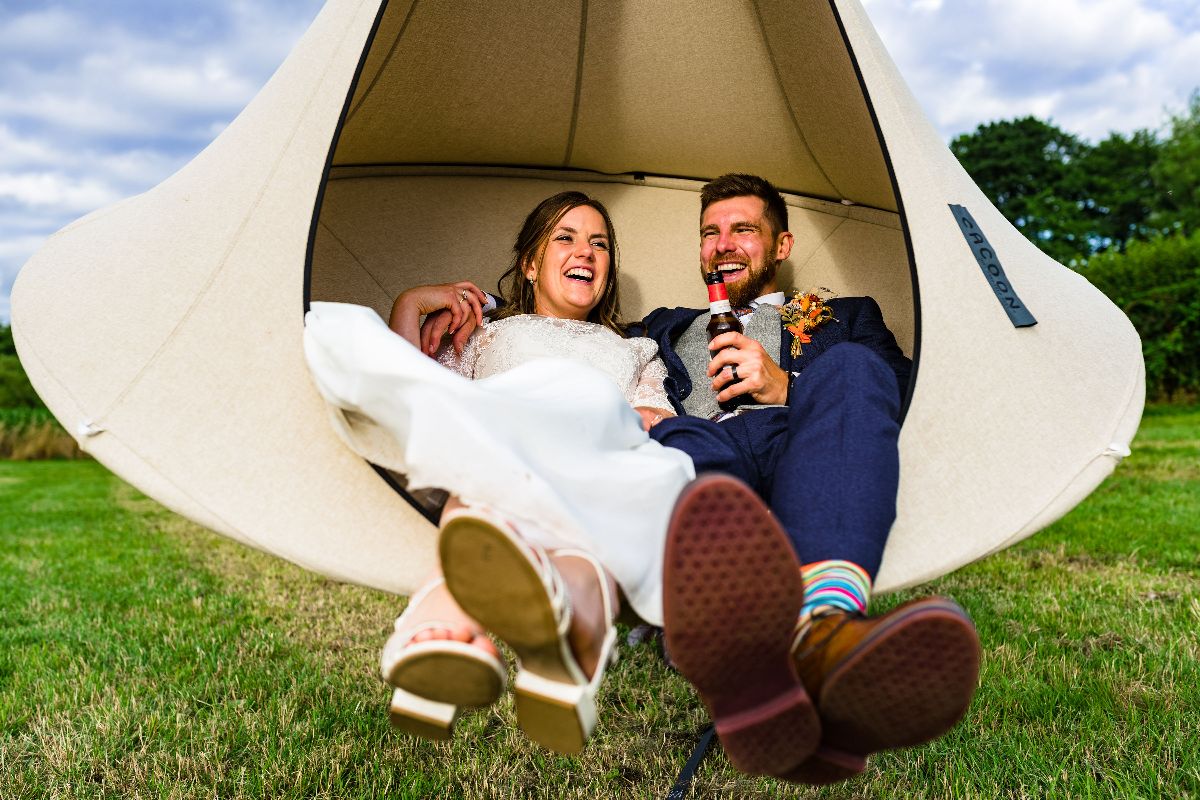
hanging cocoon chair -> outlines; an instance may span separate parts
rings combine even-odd
[[[875,297],[915,368],[902,429],[898,514],[876,584],[882,591],[931,579],[1030,535],[1071,509],[1113,470],[1135,433],[1145,397],[1139,338],[1123,314],[1085,279],[1042,254],[1001,216],[950,154],[900,77],[858,0],[749,0],[469,3],[446,0],[330,0],[285,63],[239,117],[188,165],[154,189],[79,219],[59,232],[25,265],[13,289],[12,320],[20,358],[48,407],[90,454],[148,495],[197,523],[326,575],[405,594],[413,589],[434,558],[435,526],[387,472],[387,442],[379,442],[375,466],[342,443],[307,372],[302,346],[304,312],[310,300],[354,301],[386,315],[394,296],[413,284],[468,278],[489,289],[510,258],[511,241],[528,209],[553,192],[576,187],[602,200],[612,212],[621,250],[623,311],[631,320],[660,305],[705,306],[698,266],[699,186],[730,170],[761,174],[784,190],[796,243],[779,283]]]

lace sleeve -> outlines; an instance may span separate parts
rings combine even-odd
[[[486,319],[484,328],[477,328],[468,339],[461,356],[455,350],[449,339],[444,340],[435,357],[441,365],[469,379],[475,379],[476,365],[480,355],[485,345],[485,341],[491,338]]]
[[[630,340],[636,344],[643,365],[631,401],[632,407],[645,406],[668,409],[672,408],[664,388],[664,382],[667,376],[667,369],[662,359],[657,356],[657,346],[651,339],[638,338]]]

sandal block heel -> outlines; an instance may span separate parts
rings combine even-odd
[[[380,675],[384,682],[395,689],[389,705],[389,718],[393,726],[408,733],[435,740],[446,740],[452,737],[454,724],[465,707],[484,707],[496,701],[506,688],[507,676],[503,661],[473,644],[437,638],[414,643],[413,638],[420,630],[446,627],[445,623],[433,620],[415,624],[411,621],[427,597],[444,583],[440,577],[430,582],[410,598],[408,605],[395,624],[396,629],[385,644],[380,657]]]
[[[531,740],[554,751],[566,754],[579,753],[597,724],[596,696],[606,668],[615,657],[615,605],[602,565],[589,553],[573,550],[556,550],[556,556],[581,558],[589,563],[597,574],[606,626],[595,673],[588,679],[568,643],[572,609],[564,585],[548,554],[540,547],[523,539],[510,523],[487,509],[472,507],[449,512],[444,519],[438,548],[448,588],[463,609],[516,652],[518,668],[513,686],[518,724]]]
[[[432,701],[401,689],[395,689],[389,707],[389,718],[392,725],[398,729],[414,735],[433,740],[444,741],[452,738],[454,725],[462,709],[453,704]]]
[[[569,683],[544,677],[526,669],[520,669],[514,681],[513,688],[518,724],[530,739],[554,751],[566,754],[579,753],[595,728],[598,718],[596,699],[605,668],[615,661],[615,629],[611,628],[605,638],[595,674],[586,684]]]
[[[595,727],[597,720],[595,698],[586,686],[570,685],[546,679],[528,672],[517,675],[513,688],[518,724],[530,739],[543,746],[560,753],[573,754],[580,752]]]

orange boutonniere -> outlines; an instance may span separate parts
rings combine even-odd
[[[793,341],[791,345],[791,355],[794,359],[802,353],[802,345],[812,342],[811,332],[828,320],[837,321],[826,302],[832,295],[828,289],[814,289],[804,293],[795,290],[792,298],[780,310],[782,320],[787,330],[793,334]],[[821,292],[824,292],[831,296],[822,296]]]

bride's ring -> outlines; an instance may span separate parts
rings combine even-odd
[[[460,289],[459,294],[460,302],[466,303],[468,296],[466,290]]]

